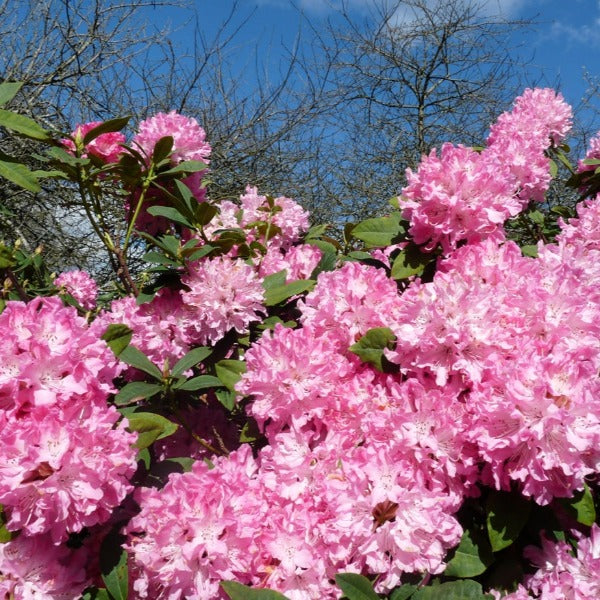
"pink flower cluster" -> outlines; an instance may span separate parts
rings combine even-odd
[[[503,239],[503,223],[524,208],[530,200],[542,201],[551,179],[549,160],[545,153],[550,146],[559,144],[570,129],[572,112],[561,96],[550,89],[529,89],[516,99],[512,111],[503,113],[492,127],[486,148],[479,152],[461,146],[443,145],[439,158],[435,150],[423,159],[416,173],[407,169],[408,184],[402,191],[400,202],[404,217],[411,222],[410,233],[416,243],[425,245],[425,250],[433,250],[439,242],[445,255],[462,243],[470,243],[489,238],[498,241]]]
[[[85,310],[89,311],[95,309],[98,292],[98,287],[95,281],[87,272],[78,270],[62,272],[52,283],[59,289],[63,289],[75,299]]]
[[[84,158],[91,154],[106,163],[117,162],[123,151],[121,145],[125,143],[126,139],[122,133],[118,132],[108,132],[100,135],[94,139],[85,146],[85,152],[81,155]],[[77,125],[71,136],[80,144],[88,132],[102,124],[102,121],[95,121]],[[76,149],[76,143],[71,139],[62,139],[61,142],[71,153],[75,153]]]
[[[600,528],[594,523],[589,539],[576,532],[577,542],[577,549],[575,553],[572,547],[564,541],[553,542],[546,538],[542,538],[542,549],[531,546],[526,549],[526,557],[538,568],[537,572],[526,578],[525,585],[520,585],[516,592],[503,597],[506,600],[525,600],[532,597],[530,593],[540,600],[552,600],[556,599],[583,600],[600,597],[600,579],[598,575],[600,571]]]
[[[64,307],[59,298],[38,298],[29,303],[9,302],[0,316],[0,327],[4,333],[0,345],[0,430],[3,436],[0,451],[0,498],[10,531],[20,532],[19,536],[1,547],[0,573],[7,573],[7,579],[1,585],[8,585],[12,591],[21,590],[19,597],[57,597],[49,594],[75,588],[80,593],[84,582],[81,561],[68,558],[72,553],[62,546],[70,534],[106,521],[132,488],[129,480],[135,469],[135,435],[124,430],[127,424],[107,401],[118,367],[111,351],[87,326],[72,307]],[[28,563],[12,569],[22,555],[28,555]]]

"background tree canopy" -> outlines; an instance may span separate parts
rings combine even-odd
[[[0,65],[3,81],[23,81],[25,86],[7,108],[36,118],[48,128],[68,133],[80,122],[132,115],[130,125],[159,111],[177,110],[196,119],[205,129],[212,148],[209,193],[211,198],[237,198],[247,184],[257,185],[261,192],[294,197],[312,212],[315,221],[332,223],[334,227],[385,212],[389,198],[401,191],[406,167],[415,167],[421,155],[445,141],[474,145],[480,144],[490,123],[526,85],[538,83],[518,76],[530,55],[513,46],[514,30],[535,27],[532,21],[513,21],[491,14],[476,0],[374,2],[368,13],[354,13],[343,5],[326,24],[306,20],[296,39],[290,42],[284,60],[271,61],[268,53],[249,52],[251,67],[240,73],[239,54],[250,50],[238,43],[240,30],[255,26],[253,13],[237,2],[211,38],[204,34],[201,10],[180,0],[169,2],[130,1],[6,0],[0,4],[0,30],[4,44]],[[76,266],[104,279],[112,268],[101,254],[74,191],[59,187],[49,178],[37,194],[3,183],[0,192],[0,239],[13,243],[18,237],[29,251],[42,244],[48,263],[58,270]],[[153,16],[155,9],[187,9],[194,35],[181,36],[178,27],[159,29]],[[34,168],[36,148],[32,141],[15,140],[0,131],[0,148],[5,155],[27,159]],[[117,229],[122,221],[122,202],[116,197],[114,206],[105,208]]]

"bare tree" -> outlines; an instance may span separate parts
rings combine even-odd
[[[424,153],[446,141],[474,145],[481,144],[490,121],[507,107],[510,101],[523,87],[516,74],[520,59],[510,40],[516,28],[524,28],[532,24],[525,21],[512,21],[490,13],[487,3],[476,0],[397,0],[374,2],[369,14],[359,19],[343,5],[335,20],[330,21],[327,43],[335,58],[332,65],[335,81],[332,96],[335,108],[325,126],[335,146],[330,152],[320,154],[335,157],[330,166],[340,175],[325,197],[308,199],[314,210],[326,216],[341,217],[363,217],[381,210],[389,198],[400,191],[406,167],[414,167]]]

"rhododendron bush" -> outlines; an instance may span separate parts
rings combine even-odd
[[[568,182],[582,194],[576,213],[557,206],[559,233],[524,249],[507,235],[507,221],[548,209],[545,198],[558,159],[569,166],[563,142],[571,124],[571,108],[550,89],[528,89],[493,125],[482,149],[446,144],[424,156],[385,216],[346,226],[342,243],[289,198],[268,195],[249,184],[238,198],[214,202],[210,195],[210,145],[196,120],[174,113],[154,115],[126,136],[127,119],[77,125],[72,134],[49,134],[27,118],[0,122],[15,133],[48,142],[47,171],[8,174],[15,184],[46,177],[77,183],[87,216],[115,267],[115,280],[107,287],[80,270],[49,274],[38,252],[30,256],[18,247],[0,246],[0,267],[4,280],[0,318],[0,502],[2,506],[0,593],[6,599],[289,599],[600,598],[600,532],[596,520],[600,465],[600,211],[597,139]],[[126,234],[120,237],[103,217],[103,201],[120,201]],[[145,271],[132,269],[131,248],[144,249]]]

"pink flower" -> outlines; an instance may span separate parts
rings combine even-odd
[[[461,242],[471,243],[488,238],[498,241],[504,240],[503,222],[519,212],[521,204],[515,197],[516,185],[514,178],[501,162],[487,153],[479,153],[462,146],[455,147],[450,144],[443,144],[439,158],[434,150],[422,159],[417,172],[407,170],[408,185],[403,189],[400,201],[403,216],[411,222],[410,232],[416,244],[426,244],[425,248],[432,251],[439,242],[445,254],[450,253]]]
[[[54,286],[65,289],[85,310],[93,310],[96,305],[96,301],[98,290],[95,280],[86,272],[77,270],[62,272],[53,282]]]
[[[264,292],[261,281],[253,268],[240,259],[232,259],[228,257],[218,257],[201,261],[190,266],[189,272],[181,278],[188,291],[180,293],[189,315],[186,336],[195,343],[204,344],[210,342],[215,343],[232,329],[240,333],[246,332],[250,323],[259,320],[265,311],[264,302]]]
[[[118,132],[110,132],[99,135],[85,146],[85,151],[81,156],[85,158],[88,154],[95,156],[103,161],[108,163],[117,162],[120,156],[123,152],[121,145],[125,143],[126,139],[122,133]],[[94,121],[77,126],[71,135],[80,143],[82,142],[87,133],[103,123],[99,121]],[[75,143],[70,139],[62,139],[61,142],[72,154],[76,149]]]

